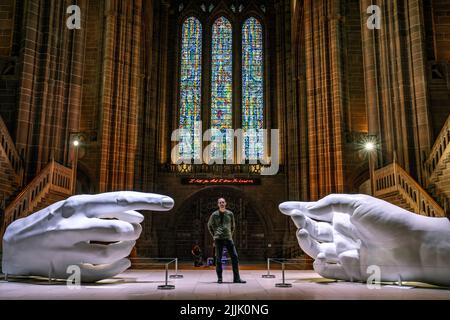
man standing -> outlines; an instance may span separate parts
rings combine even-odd
[[[211,216],[208,222],[208,228],[211,234],[214,239],[216,252],[215,251],[216,259],[216,270],[218,278],[218,283],[223,283],[222,272],[223,272],[222,265],[222,254],[225,246],[230,255],[232,262],[233,273],[234,279],[234,283],[246,283],[246,281],[241,280],[239,272],[239,265],[237,252],[232,237],[235,230],[235,221],[233,212],[226,209],[226,200],[221,197],[218,201],[219,210],[215,211]]]

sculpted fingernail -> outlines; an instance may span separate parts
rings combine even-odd
[[[279,209],[282,213],[286,214],[290,214],[290,213],[292,210],[293,209],[291,204],[287,203],[283,203],[279,205]]]
[[[163,208],[169,209],[173,208],[174,204],[174,200],[172,198],[166,197],[162,199],[161,204]]]
[[[298,232],[298,236],[302,238],[308,238],[309,236],[309,235],[308,231],[304,229],[300,229]]]
[[[325,253],[321,252],[322,253],[319,253],[316,259],[317,260],[325,260],[326,258]]]

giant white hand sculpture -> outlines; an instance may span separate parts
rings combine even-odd
[[[382,200],[365,195],[330,195],[317,202],[286,202],[279,206],[281,213],[291,216],[298,229],[297,236],[300,246],[305,253],[315,259],[314,266],[315,271],[326,278],[354,281],[366,281],[372,273],[367,267],[378,266],[381,272],[381,281],[415,281],[443,285],[450,285],[450,221],[446,218],[434,218],[417,215]]]
[[[67,267],[74,265],[79,266],[81,271],[81,282],[93,282],[112,277],[124,271],[130,267],[130,261],[126,258],[130,253],[141,233],[142,229],[140,224],[144,218],[137,210],[168,211],[173,207],[174,203],[173,199],[162,195],[131,192],[116,192],[94,195],[84,195],[71,197],[67,200],[56,203],[32,215],[14,222],[7,228],[3,240],[3,252],[2,269],[5,274],[20,276],[41,276],[62,279],[68,278]]]

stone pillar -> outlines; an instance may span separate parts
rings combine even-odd
[[[339,1],[319,1],[305,0],[304,5],[304,10],[306,66],[306,85],[308,129],[308,140],[310,188],[310,200],[316,200],[334,192],[340,193],[344,191],[343,163],[343,113],[342,67],[340,63],[342,51],[340,40],[341,34],[341,21]]]
[[[139,117],[139,137],[147,137],[141,140],[138,146],[135,177],[135,186],[136,190],[147,191],[153,191],[154,189],[156,162],[157,156],[156,151],[157,121],[159,108],[156,106],[154,93],[155,89],[156,68],[157,56],[154,49],[159,38],[155,35],[158,29],[158,14],[155,9],[156,4],[151,1],[145,1],[143,10],[144,28],[142,36],[142,42],[145,43],[143,58],[143,67],[141,71],[143,78],[143,103],[141,106],[141,117]]]
[[[103,99],[102,104],[101,144],[100,192],[119,190],[133,190],[134,186],[135,159],[138,141],[138,118],[141,116],[139,112],[142,101],[142,79],[141,75],[142,61],[142,49],[144,45],[142,41],[142,0],[121,1],[117,0],[107,0],[105,8],[106,19],[105,30],[105,38],[102,95]]]
[[[11,135],[14,136],[15,132],[17,116],[17,97],[18,87],[17,64],[17,34],[19,22],[22,16],[21,3],[13,0],[4,0],[0,6],[0,92],[0,102],[1,100],[0,114],[8,129]]]
[[[80,127],[79,131],[85,136],[84,154],[79,153],[77,175],[87,177],[90,182],[90,193],[97,193],[99,190],[99,172],[101,165],[100,160],[100,142],[99,137],[101,125],[102,90],[103,78],[103,46],[105,31],[104,22],[105,0],[89,0],[88,3],[86,22],[86,35],[84,61],[83,88],[83,93],[80,120]]]
[[[433,144],[432,137],[432,127],[430,122],[429,97],[426,72],[427,63],[426,54],[426,43],[423,10],[423,1],[419,0],[413,0],[411,1],[405,1],[405,6],[407,21],[406,25],[409,31],[409,37],[408,41],[409,45],[409,69],[412,81],[411,87],[412,87],[413,108],[413,113],[411,117],[411,130],[413,134],[414,151],[412,153],[415,159],[414,163],[411,163],[411,172],[416,175],[418,181],[424,183],[426,178],[423,171],[423,164],[426,160]]]
[[[286,170],[286,180],[288,188],[288,196],[290,200],[299,200],[301,191],[301,181],[302,169],[300,164],[302,155],[300,151],[303,145],[300,130],[305,127],[301,125],[300,113],[303,106],[303,95],[301,94],[300,81],[300,55],[299,50],[302,50],[297,45],[299,38],[298,22],[302,19],[299,14],[301,8],[291,3],[287,2],[284,6],[282,11],[277,14],[277,18],[284,22],[283,26],[277,34],[280,41],[289,42],[289,46],[284,45],[284,49],[280,58],[284,61],[282,70],[284,80],[283,87],[285,92],[281,93],[281,97],[286,102],[276,105],[281,109],[284,116],[285,128],[284,132],[285,137],[282,143],[284,150],[284,158]],[[288,9],[291,14],[286,14]]]
[[[277,108],[276,109],[276,115],[274,122],[277,126],[276,128],[280,130],[280,143],[279,154],[280,162],[284,164],[285,162],[285,149],[288,133],[286,126],[287,116],[287,111],[292,108],[289,92],[290,86],[290,48],[289,27],[290,25],[289,6],[286,1],[280,0],[275,2],[275,15],[276,41],[275,45],[276,65],[276,88],[275,99]]]
[[[168,64],[167,57],[167,50],[169,45],[168,41],[169,3],[166,1],[162,1],[160,8],[161,11],[160,16],[160,31],[158,36],[160,43],[159,50],[158,73],[157,101],[158,111],[158,136],[157,149],[159,156],[159,163],[166,163],[170,161],[169,157],[171,149],[170,136],[170,127],[171,129],[169,114],[169,107],[167,104],[167,68]]]

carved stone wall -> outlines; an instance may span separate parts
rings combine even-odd
[[[84,65],[84,28],[80,30],[70,30],[65,27],[67,6],[72,5],[71,1],[30,0],[24,2],[21,30],[21,46],[19,56],[19,82],[16,140],[16,145],[25,160],[27,180],[32,179],[52,158],[65,165],[68,161],[68,153],[70,132],[78,131],[82,92],[82,77]],[[77,2],[84,10],[87,4],[87,0],[82,0]],[[83,28],[86,21],[82,18]]]
[[[424,159],[429,152],[432,144],[429,101],[426,77],[425,32],[423,21],[423,1],[413,0],[411,1],[381,1],[377,3],[382,9],[381,30],[371,30],[362,24],[366,96],[369,119],[369,133],[378,136],[381,143],[382,151],[379,165],[382,166],[392,162],[396,158],[397,162],[421,182],[423,178],[421,167]],[[364,0],[361,4],[361,11],[366,10],[372,1]]]

